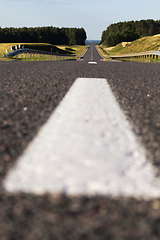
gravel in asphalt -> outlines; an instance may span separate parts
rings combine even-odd
[[[34,62],[0,62],[0,179],[1,183],[0,194],[0,240],[15,240],[60,239],[109,240],[152,240],[159,240],[160,236],[160,199],[149,200],[145,200],[133,198],[119,198],[96,196],[91,197],[83,196],[74,197],[45,195],[40,196],[21,194],[12,195],[7,193],[3,190],[2,183],[4,177],[8,171],[14,164],[16,160],[34,137],[41,127],[47,120],[60,101],[67,92],[77,77],[90,78],[106,78],[112,89],[116,98],[130,122],[135,132],[144,146],[146,150],[150,160],[156,168],[159,176],[160,170],[160,65],[156,63],[110,62],[102,62],[98,54],[94,49],[94,61],[98,61],[96,65],[89,65],[91,48],[84,57],[84,61]]]

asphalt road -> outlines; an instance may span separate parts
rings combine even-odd
[[[51,195],[47,194],[40,196],[25,194],[9,194],[4,191],[2,182],[8,171],[13,166],[17,159],[34,137],[41,127],[47,120],[53,111],[78,77],[89,78],[106,78],[112,89],[116,98],[131,124],[133,129],[145,148],[151,162],[155,167],[157,171],[157,175],[160,175],[160,65],[155,63],[111,62],[102,62],[100,56],[93,46],[93,59],[97,64],[88,64],[91,59],[92,45],[81,61],[37,62],[0,62],[0,179],[1,183],[0,188],[0,240],[65,240],[136,240],[160,240],[160,198],[147,200],[133,198],[119,198],[99,196],[88,197],[88,196],[71,197],[63,195]]]

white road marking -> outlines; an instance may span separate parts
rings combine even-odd
[[[79,59],[83,59],[83,58],[87,52],[88,51],[88,47],[82,56],[81,55]]]
[[[147,198],[160,196],[160,180],[155,177],[155,173],[152,166],[145,156],[143,148],[139,144],[129,125],[129,124],[114,97],[105,79],[84,79],[78,78],[58,107],[20,158],[13,169],[12,168],[4,181],[4,187],[7,191],[15,193],[22,192],[37,194],[49,193],[54,194],[65,193],[69,195],[81,195],[85,194],[92,196],[96,194],[118,196],[129,196]]]
[[[98,50],[96,46],[96,49],[98,53],[102,59],[100,61],[103,59],[105,59],[105,58]]]
[[[88,64],[97,64],[97,62],[88,62]]]
[[[93,46],[91,44],[91,61],[93,61]]]

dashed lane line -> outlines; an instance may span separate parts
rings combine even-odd
[[[70,195],[87,195],[92,196],[96,194],[103,195],[135,197],[147,198],[160,196],[160,180],[156,178],[154,170],[150,162],[146,159],[144,151],[131,129],[129,124],[114,97],[106,79],[96,79],[78,78],[75,82],[60,104],[43,127],[41,129],[38,134],[5,178],[4,183],[5,190],[12,193],[22,192],[36,194],[42,194],[46,193],[55,194],[59,194],[64,193]]]
[[[97,64],[97,62],[90,61],[90,62],[87,63],[89,64]]]

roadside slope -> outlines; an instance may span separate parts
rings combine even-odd
[[[159,50],[160,46],[160,34],[157,35],[151,36],[141,38],[132,42],[123,43],[125,42],[120,43],[117,45],[109,48],[105,45],[103,44],[99,47],[104,56],[113,55],[117,55],[135,53],[149,51],[155,51]]]

